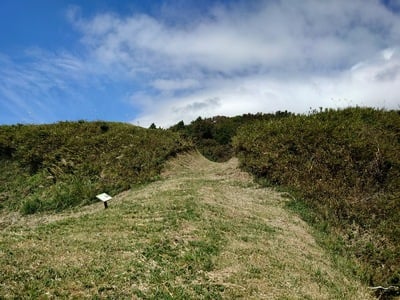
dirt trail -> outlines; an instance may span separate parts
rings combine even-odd
[[[179,249],[178,256],[189,249],[191,241],[197,241],[207,234],[208,228],[217,228],[223,240],[221,248],[212,260],[212,268],[200,272],[197,279],[190,281],[187,285],[211,283],[224,288],[220,291],[221,298],[266,299],[373,299],[366,288],[337,269],[312,236],[310,228],[297,216],[285,209],[286,200],[275,191],[259,187],[248,174],[239,170],[237,158],[225,163],[214,163],[207,160],[197,152],[179,156],[168,163],[160,181],[154,182],[139,189],[123,193],[114,197],[108,210],[107,228],[115,228],[111,235],[116,244],[120,237],[122,243],[134,238],[137,244],[147,245],[154,240],[163,240],[169,243],[168,249]],[[59,239],[66,245],[69,238],[76,242],[79,234],[86,238],[87,233],[79,230],[89,228],[88,222],[96,223],[99,228],[104,220],[102,203],[93,205],[60,214],[22,217],[17,214],[12,214],[0,216],[0,225],[11,230],[17,226],[29,226],[33,228],[40,224],[76,219],[76,223],[68,223],[68,226],[77,226],[76,233],[70,237],[67,232],[53,238],[53,244]],[[136,228],[146,228],[147,224],[154,226],[166,220],[172,224],[171,218],[175,217],[184,206],[188,198],[198,209],[196,221],[186,220],[178,220],[178,225],[164,226],[165,230],[161,234],[147,228],[148,234],[141,239]],[[131,284],[130,289],[136,288],[145,294],[152,289],[151,278],[145,277],[139,285]],[[144,258],[138,254],[143,250],[134,249],[123,253],[125,261],[137,261]],[[71,248],[70,252],[74,254],[77,261],[81,254],[79,249]],[[183,285],[177,276],[169,285],[174,286]],[[106,232],[101,235],[90,235],[91,239],[108,237]],[[142,204],[148,205],[146,209],[137,209]],[[120,261],[116,261],[114,269],[118,269]],[[136,208],[134,216],[128,214]],[[47,254],[57,256],[57,251]],[[39,245],[45,250],[47,244]],[[153,284],[153,288],[159,288],[158,284]],[[89,256],[86,248],[84,255]],[[121,282],[120,292],[124,289]]]

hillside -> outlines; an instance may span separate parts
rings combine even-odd
[[[106,192],[112,195],[128,189],[137,184],[157,179],[165,161],[178,153],[193,148],[190,144],[174,133],[159,129],[150,130],[123,123],[99,122],[61,122],[56,124],[42,125],[26,125],[0,126],[0,209],[19,210],[27,215],[40,211],[61,211],[66,208],[74,206],[88,204],[94,201],[96,194]]]
[[[265,240],[263,225],[253,222],[275,218],[273,204],[291,211],[290,218],[300,217],[310,226],[318,244],[328,253],[323,260],[336,262],[331,267],[339,273],[352,274],[365,285],[390,287],[379,299],[389,299],[400,294],[400,223],[400,112],[357,107],[340,110],[319,110],[303,116],[285,112],[227,117],[199,118],[187,126],[181,122],[167,130],[157,129],[155,125],[148,129],[121,123],[99,122],[63,122],[47,125],[24,125],[0,126],[0,229],[7,226],[13,232],[26,231],[28,235],[41,236],[36,229],[48,226],[58,228],[58,234],[70,235],[67,228],[89,240],[94,232],[81,232],[71,224],[79,219],[79,226],[88,226],[81,218],[103,213],[95,198],[96,194],[106,192],[115,197],[115,206],[126,198],[118,193],[126,191],[128,201],[135,201],[137,207],[129,206],[137,217],[146,212],[147,218],[159,221],[158,213],[170,203],[174,209],[160,214],[173,214],[167,225],[147,230],[161,231],[171,225],[174,229],[186,219],[189,228],[194,223],[204,227],[201,239],[207,239],[208,243],[191,247],[204,247],[193,260],[199,271],[214,265],[214,258],[226,247],[231,235],[237,240],[236,231],[250,231],[252,238],[244,237],[245,242]],[[256,209],[252,200],[272,197],[271,192],[251,183],[245,175],[237,170],[233,156],[238,158],[242,170],[250,173],[261,186],[284,191],[285,200],[277,196],[265,204],[266,212],[261,205]],[[194,146],[209,159],[229,162],[222,164],[212,163],[199,156],[189,156],[169,164],[170,176],[160,176],[167,161],[179,154],[194,150]],[[119,221],[117,214],[132,216],[121,207],[114,216],[95,221],[104,232],[104,222],[111,222],[111,227],[129,236],[120,226],[113,223]],[[245,212],[251,212],[247,225],[242,228],[226,219],[235,218],[230,212],[233,206],[239,215]],[[156,254],[162,257],[174,249],[173,256],[180,257],[178,251],[159,235],[158,242],[168,244]],[[355,293],[346,283],[343,289],[332,283],[327,296],[336,288],[336,297]],[[184,273],[202,283],[188,292],[186,283],[181,293],[194,296],[205,283],[190,272]],[[178,180],[180,185],[159,198],[158,187]],[[217,228],[198,217],[211,208],[214,215],[208,217],[215,224],[226,224]],[[230,298],[226,287],[217,285],[209,293]],[[221,209],[199,204],[208,197],[208,192]],[[1,253],[4,258],[16,237],[10,234]],[[10,281],[15,280],[21,276],[18,270],[9,269]],[[260,278],[271,277],[264,267],[255,271]],[[24,268],[26,256],[16,256],[14,262]],[[152,202],[151,206],[142,205],[134,193]],[[246,270],[234,279],[240,281],[253,271]],[[118,249],[123,237],[113,242],[109,236],[108,240]],[[275,246],[277,262],[285,255]],[[303,264],[304,277],[314,269]],[[147,298],[147,294],[139,289],[134,295]],[[240,207],[231,201],[246,198]],[[148,197],[149,187],[157,194]],[[188,264],[185,257],[183,262],[173,268]],[[183,205],[181,197],[191,200]],[[261,217],[253,217],[253,213],[265,214]],[[228,285],[241,283],[229,280]],[[89,270],[84,276],[93,277]],[[216,231],[217,237],[207,233]],[[294,260],[297,252],[290,252]],[[104,247],[94,242],[93,247]],[[282,268],[290,272],[287,264]],[[254,298],[263,297],[263,292]],[[71,253],[77,251],[67,247]],[[124,221],[127,226],[136,227]]]
[[[326,110],[312,113],[308,115],[295,115],[271,122],[265,121],[252,122],[240,128],[234,139],[235,150],[243,169],[251,173],[267,186],[273,185],[290,192],[293,200],[291,204],[307,221],[324,233],[337,237],[335,242],[327,246],[333,250],[353,259],[362,265],[359,276],[370,285],[396,286],[399,292],[400,275],[400,111],[388,111],[369,108],[350,108],[342,110]]]
[[[0,212],[0,265],[1,271],[0,298],[18,297],[35,298],[97,298],[199,299],[370,299],[367,289],[359,284],[346,270],[332,260],[315,241],[308,226],[298,217],[285,209],[288,200],[272,190],[263,188],[254,183],[248,175],[238,170],[236,159],[221,164],[210,162],[195,152],[171,160],[163,173],[161,180],[145,185],[138,186],[114,197],[106,211],[100,203],[69,209],[57,214],[44,213],[22,216],[16,212]]]
[[[400,193],[400,111],[354,107],[340,110],[328,109],[314,110],[302,115],[279,111],[274,114],[249,114],[231,118],[219,116],[205,119],[199,118],[187,125],[181,122],[170,128],[184,136],[189,137],[204,156],[215,161],[225,161],[234,156],[239,158],[242,169],[254,175],[261,184],[287,191],[292,201],[287,205],[323,235],[326,235],[325,247],[334,253],[339,253],[360,265],[358,276],[366,283],[372,286],[393,286],[396,291],[392,293],[399,295],[400,291]]]
[[[236,134],[237,130],[242,126],[255,121],[270,121],[282,119],[293,115],[295,114],[285,111],[277,111],[275,114],[269,113],[246,114],[239,116],[232,117],[218,116],[210,118],[202,118],[200,117],[190,123],[185,125],[183,121],[180,122],[170,128],[171,131],[177,132],[186,138],[191,140],[202,155],[213,161],[220,162],[224,162],[235,156],[234,150],[232,144],[232,139]]]

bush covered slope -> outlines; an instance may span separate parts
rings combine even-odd
[[[315,222],[326,222],[339,231],[347,250],[365,266],[364,275],[371,284],[399,284],[400,278],[400,111],[386,111],[363,108],[350,108],[343,110],[328,110],[308,115],[298,115],[278,120],[253,122],[241,128],[234,140],[235,149],[244,169],[271,184],[276,184],[290,187],[315,213]]]
[[[286,111],[279,111],[274,114],[265,114],[261,113],[253,114],[246,114],[239,116],[232,117],[218,116],[204,119],[200,117],[194,121],[187,125],[185,125],[182,121],[170,128],[173,131],[179,132],[185,137],[190,139],[194,143],[196,147],[204,156],[210,160],[218,162],[223,162],[227,161],[234,156],[234,151],[232,145],[232,139],[236,134],[237,129],[241,126],[255,120],[271,120],[283,118],[293,114]]]
[[[185,142],[176,134],[168,131],[143,129],[129,124],[100,122],[62,122],[57,124],[45,125],[30,125],[0,126],[0,208],[21,209],[23,213],[32,213],[44,210],[58,210],[92,201],[97,193],[104,192],[114,194],[127,189],[132,185],[154,179],[158,176],[165,160],[176,153],[189,149],[190,145]]]

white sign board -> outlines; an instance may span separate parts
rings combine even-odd
[[[112,199],[112,197],[106,193],[103,193],[98,195],[95,197],[104,202],[105,202]]]

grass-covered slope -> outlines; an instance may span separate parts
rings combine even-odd
[[[293,213],[285,209],[286,200],[273,190],[261,188],[252,182],[251,177],[237,169],[237,159],[223,164],[213,163],[196,154],[179,156],[169,162],[161,180],[136,187],[114,197],[106,211],[100,203],[71,209],[55,214],[39,214],[23,216],[16,220],[11,218],[0,219],[0,299],[211,299],[371,299],[367,288],[334,264],[310,234],[310,228]]]
[[[9,209],[20,210],[24,213],[32,213],[45,210],[61,210],[67,207],[89,203],[95,200],[95,194],[102,192],[106,192],[112,195],[127,189],[135,184],[152,180],[158,176],[165,160],[169,157],[191,147],[176,134],[168,131],[143,129],[129,124],[101,122],[62,122],[57,124],[43,125],[28,125],[0,126],[0,207]]]
[[[351,108],[343,110],[328,110],[318,113],[294,116],[278,120],[254,122],[241,128],[234,141],[236,152],[244,168],[270,184],[276,184],[290,187],[314,213],[314,221],[320,224],[325,222],[341,234],[342,242],[350,255],[363,263],[365,279],[371,284],[400,285],[400,111],[386,111],[363,108]]]

